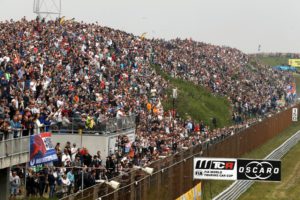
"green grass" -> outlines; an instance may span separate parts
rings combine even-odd
[[[300,199],[300,156],[299,158],[300,152],[300,142],[294,147],[293,147],[289,153],[282,158],[282,181],[278,183],[266,183],[258,182],[253,185],[247,192],[242,195],[239,199],[244,200],[254,200],[258,199],[277,200],[293,200]]]
[[[288,61],[289,57],[287,56],[257,56],[256,59],[261,63],[265,65],[268,65],[274,67],[272,66],[283,65],[287,65],[288,63]]]
[[[277,136],[269,141],[267,143],[256,149],[247,154],[244,155],[240,158],[252,158],[261,159],[265,157],[295,133],[300,129],[300,122],[299,122],[295,124],[294,124]],[[203,195],[203,199],[206,200],[217,195],[229,186],[232,182],[233,181],[206,181],[204,184]],[[258,188],[262,185],[269,186],[267,185],[271,186],[275,183],[260,183],[258,187],[256,188]],[[298,155],[294,154],[294,158],[297,158],[299,161],[299,165],[300,165],[300,154],[298,151]],[[290,167],[295,166],[295,163],[289,163]],[[285,170],[287,170],[284,165],[281,167]],[[283,177],[287,172],[283,171]],[[257,199],[266,199],[264,198],[254,198]],[[299,173],[300,171],[300,166],[297,166],[299,167]],[[299,178],[296,180],[300,182]],[[257,194],[259,191],[261,190],[257,190]],[[300,185],[298,185],[299,187],[300,189]],[[245,198],[243,199],[247,199],[249,198]],[[271,192],[272,194],[272,189]]]
[[[163,102],[164,109],[167,110],[172,109],[173,105],[171,95],[172,88],[178,88],[178,98],[175,102],[175,108],[178,112],[181,117],[186,119],[188,115],[193,119],[197,121],[204,120],[205,124],[212,125],[211,120],[214,116],[217,120],[218,127],[223,127],[231,123],[231,111],[230,104],[226,98],[214,95],[202,87],[194,84],[190,82],[175,78],[173,78],[161,70],[159,66],[153,66],[153,67],[159,75],[161,75],[163,78],[171,83],[171,87],[168,90],[168,99]]]

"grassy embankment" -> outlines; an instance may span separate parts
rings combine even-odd
[[[230,104],[226,98],[218,96],[212,94],[204,88],[187,81],[175,78],[173,78],[169,75],[162,71],[159,66],[153,66],[157,73],[162,76],[165,80],[169,81],[172,88],[178,88],[178,98],[175,102],[175,108],[178,112],[181,117],[185,118],[188,116],[197,121],[203,120],[206,124],[211,125],[211,119],[216,116],[218,127],[223,127],[231,123],[231,117]],[[162,102],[165,110],[172,109],[172,91],[170,87],[168,90],[168,99]]]

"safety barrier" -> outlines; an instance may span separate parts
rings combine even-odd
[[[237,199],[248,189],[253,185],[254,181],[235,181],[234,183],[221,193],[212,200],[225,200],[229,199],[233,200]],[[291,137],[287,140],[280,146],[269,154],[269,155],[265,157],[266,161],[268,159],[278,160],[282,158],[286,153],[300,141],[300,131],[296,133]]]
[[[6,168],[15,165],[22,163],[28,162],[29,158],[29,136],[25,137],[6,140],[4,141],[0,141],[0,169]]]
[[[0,158],[2,158],[10,156],[14,156],[20,154],[28,153],[29,151],[29,136],[25,137],[24,137],[0,141]]]
[[[79,119],[73,118],[71,123],[65,126],[61,124],[57,123],[49,125],[45,125],[41,127],[29,130],[23,129],[11,129],[5,134],[2,132],[0,132],[0,141],[5,140],[13,139],[15,137],[19,138],[28,136],[28,134],[37,134],[43,132],[51,132],[54,134],[66,133],[69,134],[109,134],[127,130],[136,128],[135,115],[126,116],[119,118],[111,118],[101,122],[97,123],[91,128],[86,127],[84,122],[81,122]],[[26,136],[25,134],[26,131]]]
[[[93,128],[86,127],[86,124],[79,119],[73,118],[71,123],[66,126],[62,126],[58,124],[52,125],[50,127],[52,133],[64,133],[66,132],[74,134],[82,133],[83,134],[94,134],[96,133],[101,134],[105,134],[116,133],[114,132],[135,128],[136,124],[135,123],[136,118],[135,114],[130,116],[126,116],[118,118],[111,118],[101,122],[96,122]]]

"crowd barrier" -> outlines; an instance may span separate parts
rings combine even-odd
[[[9,156],[13,156],[26,153],[29,153],[29,136],[25,137],[23,137],[19,138],[6,140],[4,141],[0,141],[0,158],[4,158]]]
[[[248,128],[240,131],[234,135],[226,138],[214,144],[199,144],[193,147],[152,163],[149,167],[154,168],[154,172],[151,176],[140,169],[135,169],[112,179],[120,183],[119,188],[114,190],[108,183],[102,183],[86,189],[82,191],[64,198],[64,200],[91,200],[89,199],[114,200],[120,199],[125,200],[132,200],[163,199],[167,200],[175,199],[196,185],[199,181],[193,179],[193,158],[196,156],[221,157],[238,157],[260,146],[270,139],[281,133],[285,129],[289,127],[292,123],[292,107],[286,110],[268,117],[260,122],[254,124]],[[293,107],[299,107],[299,104]]]
[[[37,128],[32,129],[33,133],[36,134],[47,131],[52,133],[55,134],[63,133],[74,134],[109,134],[118,132],[130,129],[136,128],[135,118],[135,114],[131,116],[127,116],[119,118],[113,118],[97,123],[91,128],[87,127],[85,123],[80,121],[80,119],[71,119],[71,123],[67,124],[69,125],[64,125],[59,123],[55,123],[50,125],[44,126]],[[14,132],[17,132],[17,138],[25,137],[29,135],[24,135],[26,129],[22,129],[18,128],[20,129],[13,129],[9,130],[8,134],[5,135],[3,132],[0,132],[0,141],[13,139],[14,135]],[[28,134],[28,132],[25,133]]]

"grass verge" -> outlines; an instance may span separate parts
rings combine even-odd
[[[287,65],[288,63],[288,61],[289,57],[287,56],[258,56],[256,57],[259,62],[265,65],[268,65],[274,67],[272,66],[283,65]]]
[[[252,186],[250,188],[247,192],[242,195],[239,199],[244,200],[254,200],[258,199],[277,200],[293,200],[300,199],[300,156],[299,158],[300,152],[300,143],[299,143],[291,149],[282,159],[282,181],[274,183],[270,182],[269,183],[257,182]]]
[[[300,122],[294,124],[277,136],[269,141],[265,144],[258,148],[242,156],[241,158],[250,158],[261,159],[265,157],[300,129]],[[208,181],[204,182],[203,197],[204,200],[212,199],[212,197],[216,196],[232,183],[232,181]],[[288,169],[294,167],[298,164],[298,173],[299,177],[294,181],[298,181],[299,185],[298,190],[298,196],[299,198],[300,178],[300,154],[299,149],[298,155],[294,154],[294,162],[296,158],[299,161],[296,163],[290,162],[286,162],[283,159],[283,180],[286,180],[286,176],[289,175]],[[270,183],[257,183],[253,186],[256,188],[263,188],[254,191],[251,189],[253,195],[260,192],[264,191],[263,187],[270,192],[263,193],[270,196],[274,191],[274,187],[278,186],[278,184]],[[267,199],[263,198],[256,197],[252,199]],[[241,199],[251,199],[246,196]],[[293,187],[291,187],[291,190],[296,189]],[[294,199],[292,198],[286,198],[289,199]],[[266,188],[270,187],[270,189]]]

